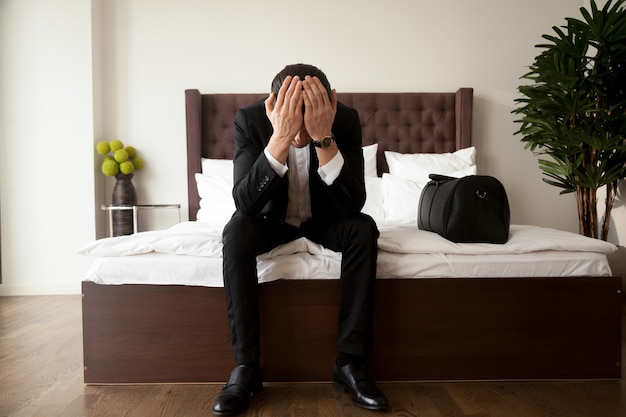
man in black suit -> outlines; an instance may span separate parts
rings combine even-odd
[[[235,115],[234,199],[237,211],[223,230],[223,271],[231,338],[237,366],[214,403],[213,413],[219,415],[233,415],[246,410],[250,396],[262,390],[258,288],[256,256],[279,245],[303,236],[332,250],[342,253],[340,284],[340,304],[337,347],[338,353],[332,376],[334,388],[351,393],[354,404],[372,410],[388,409],[387,399],[364,370],[364,357],[371,349],[374,290],[376,270],[378,228],[373,220],[360,212],[365,200],[361,128],[357,111],[339,103],[324,73],[313,65],[297,64],[286,67],[273,79],[271,95],[265,100],[239,110]]]

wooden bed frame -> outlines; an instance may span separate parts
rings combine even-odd
[[[401,279],[378,279],[376,291],[374,349],[368,363],[373,377],[379,381],[621,378],[621,282],[620,277],[498,278],[465,278]],[[170,285],[101,285],[86,281],[82,282],[83,296],[84,380],[87,384],[224,382],[235,365],[230,343],[223,288]],[[338,280],[281,280],[261,285],[262,363],[266,381],[329,381],[335,356]],[[340,93],[339,100],[360,111],[364,144],[379,143],[378,167],[381,172],[387,170],[383,152],[388,149],[403,152],[449,152],[471,145],[472,89],[464,88],[448,93]],[[233,155],[233,118],[235,110],[264,97],[259,94],[202,94],[196,90],[186,90],[188,164],[189,218],[194,221],[200,203],[193,174],[201,171],[201,157],[231,159]]]

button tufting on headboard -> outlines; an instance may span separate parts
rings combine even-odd
[[[388,170],[383,151],[390,150],[405,153],[434,153],[451,152],[471,145],[473,88],[462,88],[455,92],[430,93],[338,93],[338,100],[347,106],[354,107],[359,113],[362,128],[363,144],[367,145],[375,143],[379,143],[377,159],[379,174]],[[200,204],[195,181],[195,172],[201,172],[201,158],[232,159],[234,150],[234,116],[237,110],[266,97],[268,94],[202,94],[197,90],[185,90],[186,104],[188,171],[189,219],[194,221]]]

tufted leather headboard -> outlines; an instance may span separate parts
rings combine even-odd
[[[338,93],[338,101],[358,110],[362,127],[363,145],[378,143],[378,162],[379,174],[388,170],[383,151],[389,150],[405,153],[439,153],[450,152],[471,146],[473,95],[473,88],[461,88],[455,92],[433,93]],[[234,151],[234,115],[237,110],[264,98],[268,94],[202,94],[196,89],[185,90],[187,137],[187,157],[189,220],[195,220],[199,205],[199,200],[194,173],[201,172],[201,158],[232,159]]]

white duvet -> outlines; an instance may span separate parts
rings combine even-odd
[[[419,230],[414,226],[388,226],[380,226],[379,251],[377,266],[377,278],[487,277],[604,276],[612,275],[605,255],[617,249],[615,245],[606,242],[552,229],[530,226],[511,226],[509,240],[505,245],[489,244],[455,244],[433,233]],[[98,240],[88,244],[79,250],[81,254],[95,258],[85,279],[102,284],[140,284],[222,286],[222,255],[221,227],[197,222],[184,222],[166,230],[143,232],[132,235]],[[329,250],[302,237],[257,257],[258,282],[267,282],[279,279],[335,279],[340,276],[341,254]]]
[[[523,225],[511,225],[509,239],[506,244],[470,244],[454,243],[445,239],[434,233],[420,230],[413,226],[404,226],[381,226],[378,244],[380,251],[402,254],[453,254],[476,255],[515,254],[537,252],[550,250],[556,251],[592,252],[608,254],[618,249],[614,244],[573,233],[561,231],[549,228]],[[215,258],[222,258],[221,228],[200,222],[184,222],[164,230],[142,232],[125,236],[100,239],[86,245],[78,251],[83,255],[101,257],[139,255],[153,252],[174,255],[185,255]],[[269,259],[281,255],[304,253],[334,257],[340,255],[306,239],[302,238],[280,246],[269,252],[260,256],[259,259]]]

